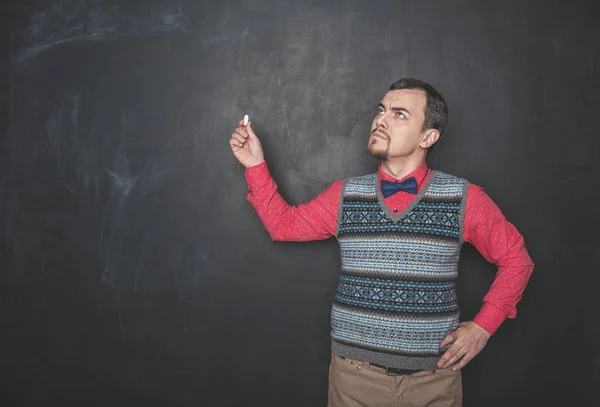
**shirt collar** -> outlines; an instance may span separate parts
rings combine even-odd
[[[379,163],[378,168],[379,180],[385,180],[393,182],[399,181],[400,182],[410,177],[414,177],[418,185],[420,186],[428,174],[430,170],[428,168],[426,161],[423,161],[421,165],[412,172],[407,175],[401,179],[397,179],[386,173],[382,168],[381,163]]]

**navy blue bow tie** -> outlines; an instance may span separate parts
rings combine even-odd
[[[415,177],[411,177],[401,182],[393,182],[385,180],[381,180],[381,188],[384,198],[386,198],[394,194],[399,191],[403,191],[414,194],[418,194],[418,186]]]

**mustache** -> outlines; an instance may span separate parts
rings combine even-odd
[[[379,133],[383,135],[389,140],[389,135],[383,131],[376,128],[377,129],[372,130],[369,136],[370,136],[377,132],[378,133]]]

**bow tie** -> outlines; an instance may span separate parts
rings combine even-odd
[[[384,198],[386,198],[394,194],[399,191],[404,191],[413,194],[418,194],[418,186],[415,177],[411,177],[401,182],[393,182],[385,180],[381,180],[381,188]]]

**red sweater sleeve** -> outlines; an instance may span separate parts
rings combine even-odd
[[[484,258],[498,267],[495,278],[488,292],[483,299],[484,305],[473,320],[492,335],[506,318],[516,318],[516,305],[520,300],[535,265],[527,252],[522,235],[517,230],[504,216],[498,207],[484,191],[481,187],[471,184],[469,188],[465,211],[463,240],[474,245]]]
[[[337,224],[339,202],[344,180],[336,181],[311,201],[295,206],[289,205],[277,191],[278,187],[269,172],[266,162],[247,168],[245,172],[249,190],[247,196],[248,201],[252,204],[266,229],[274,241],[299,241],[322,240],[335,236]]]

